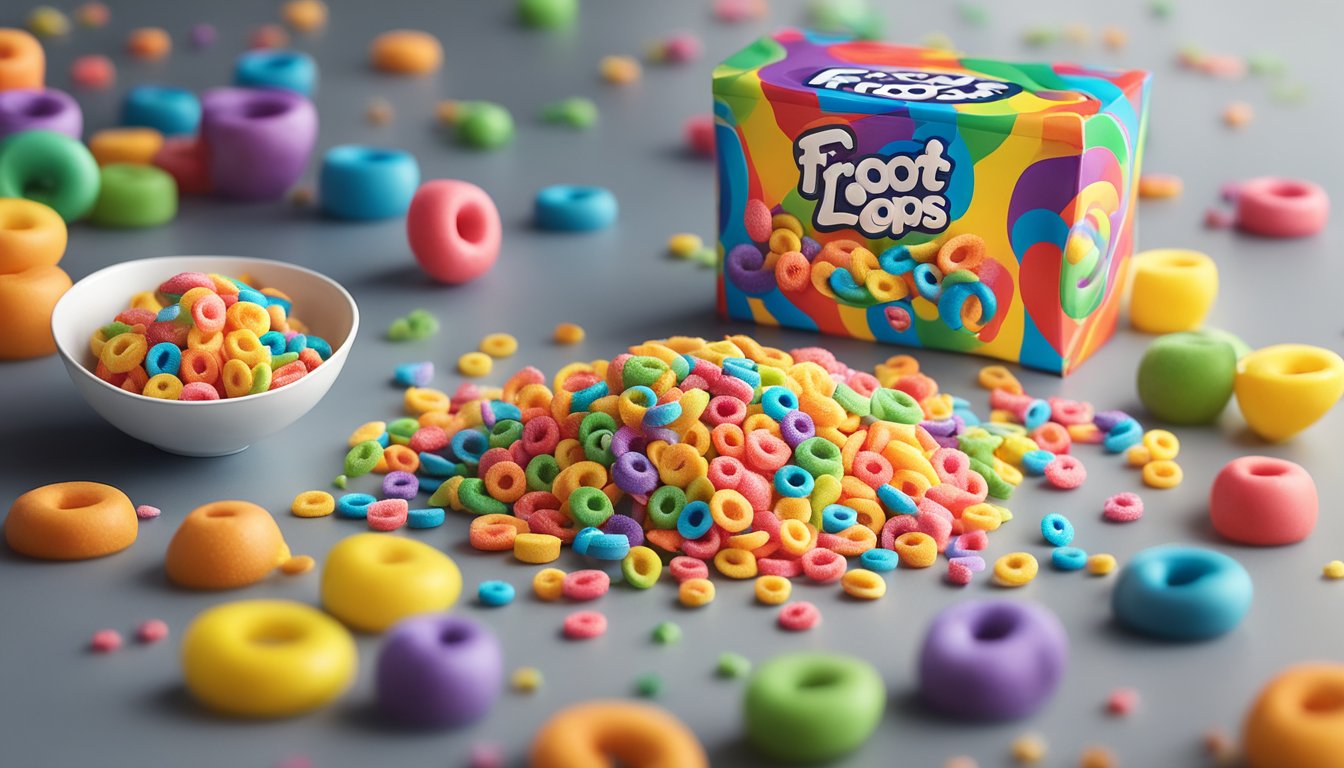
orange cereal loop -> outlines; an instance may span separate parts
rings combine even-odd
[[[392,30],[375,37],[370,48],[370,61],[374,69],[391,74],[423,75],[440,69],[443,55],[442,46],[437,38],[426,32],[415,30]]]
[[[262,507],[243,501],[228,500],[210,503],[197,508],[185,517],[168,545],[165,565],[169,579],[180,586],[195,589],[227,589],[245,586],[259,581],[290,559],[291,553],[271,515]]]
[[[56,265],[35,267],[11,274],[0,274],[0,305],[5,311],[5,329],[0,335],[0,360],[14,360],[34,358],[52,354],[57,350],[51,328],[51,316],[57,301],[73,285],[68,275]]]
[[[0,91],[15,89],[38,89],[43,87],[44,83],[46,63],[44,50],[40,42],[31,34],[25,30],[14,28],[0,28]]]
[[[884,364],[899,376],[905,376],[914,374],[919,372],[919,363],[917,359],[909,355],[902,354],[898,354],[887,359]]]
[[[284,23],[296,31],[302,33],[310,33],[318,30],[326,25],[328,14],[328,6],[321,0],[290,0],[281,7],[281,17]]]
[[[18,273],[31,268],[53,266],[58,262],[65,252],[67,241],[67,229],[64,221],[59,214],[46,205],[23,198],[0,199],[0,274]]]
[[[383,469],[375,468],[374,472],[385,473],[395,471],[400,471],[414,473],[419,467],[420,462],[418,454],[406,445],[393,444],[385,448],[380,465]]]
[[[248,330],[259,337],[270,330],[270,315],[263,306],[246,301],[240,301],[235,303],[226,310],[225,332],[240,330]]]
[[[507,504],[513,504],[528,491],[526,478],[523,468],[517,463],[510,461],[500,461],[490,466],[483,479],[487,493],[493,498]]]
[[[642,69],[638,60],[629,56],[617,55],[603,57],[599,64],[599,74],[604,81],[617,85],[626,85],[638,81],[642,75]]]
[[[985,258],[985,243],[980,236],[971,233],[967,233],[951,238],[941,245],[938,251],[936,261],[938,267],[945,275],[957,270],[976,271]]]
[[[127,39],[127,52],[134,58],[146,60],[160,60],[168,56],[172,48],[172,43],[169,34],[163,29],[155,27],[133,29]]]
[[[981,387],[991,390],[1001,389],[1013,394],[1023,394],[1023,388],[1012,372],[1002,365],[990,365],[981,368],[978,377],[978,382]]]
[[[558,324],[555,328],[553,336],[555,342],[563,345],[576,344],[582,342],[585,337],[585,330],[580,326],[574,323],[563,322]]]
[[[50,560],[79,560],[100,557],[126,549],[137,539],[138,523],[133,504],[123,492],[111,486],[99,483],[77,481],[46,485],[27,492],[14,501],[4,522],[4,538],[11,549],[26,556]]]
[[[88,140],[88,147],[96,162],[101,166],[117,163],[125,163],[141,165],[151,165],[153,160],[164,144],[164,137],[160,132],[152,128],[142,127],[120,127],[100,130]]]

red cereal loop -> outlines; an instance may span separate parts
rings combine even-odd
[[[526,493],[515,502],[513,510],[514,515],[525,522],[529,521],[535,512],[543,510],[557,510],[562,505],[558,498],[548,491],[535,491]]]
[[[746,204],[743,217],[746,231],[748,235],[754,242],[761,243],[768,241],[772,232],[772,223],[773,217],[769,207],[762,201],[758,199],[749,199]]]
[[[867,486],[875,489],[888,483],[891,479],[894,473],[893,467],[888,459],[879,453],[871,451],[859,451],[854,458],[851,473]]]
[[[919,403],[937,394],[938,390],[938,383],[930,377],[920,373],[914,373],[900,377],[895,383],[893,388],[907,393]]]
[[[551,508],[544,508],[536,510],[526,519],[531,532],[553,535],[561,539],[563,543],[568,544],[572,543],[577,534],[574,521],[568,516],[557,509]]]
[[[793,578],[802,574],[803,570],[802,562],[798,559],[774,558],[758,558],[757,565],[758,575],[775,575],[787,578]]]
[[[561,429],[555,420],[549,416],[538,416],[527,422],[523,431],[521,444],[529,455],[534,456],[553,453],[561,438]]]
[[[798,601],[783,605],[778,614],[778,623],[781,628],[790,631],[805,631],[811,629],[821,622],[821,614],[814,604],[806,601]]]
[[[962,562],[953,560],[948,563],[947,580],[953,584],[963,586],[967,585],[972,581],[973,573],[969,566]]]
[[[955,486],[959,488],[965,489],[970,471],[969,458],[966,454],[958,450],[950,448],[940,448],[934,452],[930,458],[930,462],[941,481]]]
[[[682,552],[690,557],[702,560],[711,559],[723,547],[724,531],[719,526],[713,525],[701,538],[682,540]]]
[[[897,514],[889,518],[884,525],[879,536],[879,546],[886,549],[894,549],[895,541],[902,534],[919,530],[917,515]]]
[[[596,611],[588,611],[574,611],[563,620],[563,634],[570,639],[580,640],[596,638],[604,634],[608,625],[607,619],[603,613]]]
[[[708,565],[702,560],[686,556],[675,556],[669,563],[669,570],[674,579],[679,583],[696,578],[708,578],[709,574]]]
[[[773,488],[770,480],[760,474],[753,472],[746,472],[742,477],[736,489],[748,502],[753,510],[767,510],[771,508],[773,499]]]
[[[953,520],[949,517],[945,517],[928,510],[920,512],[916,518],[917,526],[915,530],[924,533],[933,539],[940,553],[946,549],[952,533]]]
[[[831,583],[839,581],[843,576],[846,569],[846,563],[845,558],[836,552],[818,547],[807,551],[801,558],[801,565],[803,573],[810,579],[818,583]]]
[[[742,460],[749,469],[760,474],[772,473],[786,464],[791,459],[792,450],[784,440],[763,429],[755,429],[745,436],[745,448]]]
[[[1085,468],[1081,461],[1070,455],[1063,455],[1056,458],[1047,465],[1044,472],[1046,479],[1053,487],[1066,490],[1074,489],[1082,485],[1086,479],[1087,473]]]
[[[1052,422],[1047,422],[1031,433],[1031,439],[1041,448],[1057,455],[1067,454],[1071,448],[1072,439],[1066,426],[1060,423]]]
[[[987,533],[983,530],[978,529],[963,534],[959,536],[957,544],[959,549],[968,550],[981,551],[987,547],[988,539]]]
[[[513,462],[513,457],[507,448],[498,447],[487,450],[481,457],[478,463],[476,475],[478,477],[484,478],[489,471],[491,467],[500,462]]]
[[[1130,492],[1123,492],[1110,497],[1104,502],[1103,513],[1104,518],[1113,522],[1130,522],[1138,520],[1143,516],[1144,508],[1143,502],[1137,494]]]
[[[434,452],[439,451],[448,446],[450,439],[443,427],[431,426],[422,427],[412,434],[408,444],[410,448],[418,453],[423,452]]]
[[[572,572],[566,575],[562,583],[562,595],[568,599],[576,601],[588,601],[596,599],[606,594],[610,586],[610,577],[603,571],[592,569],[585,569]]]
[[[370,529],[377,531],[390,531],[395,530],[405,525],[408,517],[408,502],[403,499],[387,499],[374,502],[367,507],[367,523]]]
[[[846,384],[858,394],[865,397],[869,397],[881,387],[879,380],[872,374],[861,371],[854,371],[846,381]]]

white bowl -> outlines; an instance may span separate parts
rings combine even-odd
[[[316,272],[290,264],[254,258],[222,256],[172,256],[131,261],[107,267],[80,280],[60,299],[53,312],[52,326],[58,351],[78,392],[102,417],[125,433],[169,452],[191,456],[222,456],[242,451],[255,441],[285,428],[308,412],[327,393],[341,371],[358,329],[358,309],[351,295],[336,282]],[[211,401],[182,402],[157,399],[127,392],[94,376],[95,361],[89,348],[89,336],[126,308],[134,293],[152,289],[173,275],[188,271],[237,275],[248,273],[264,286],[277,288],[292,298],[295,316],[332,346],[333,354],[312,372],[293,384],[255,395]]]

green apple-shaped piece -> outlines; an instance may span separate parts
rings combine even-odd
[[[1171,424],[1190,425],[1211,423],[1222,413],[1232,395],[1237,369],[1237,351],[1224,335],[1195,331],[1169,334],[1157,338],[1149,346],[1139,364],[1137,376],[1138,396],[1148,412],[1158,419]]]

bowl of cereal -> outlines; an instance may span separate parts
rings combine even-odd
[[[284,429],[312,409],[328,391],[341,371],[359,327],[358,307],[348,292],[332,279],[299,266],[264,259],[224,256],[175,256],[131,261],[109,266],[76,282],[55,306],[51,321],[58,352],[77,391],[104,419],[127,434],[169,452],[192,456],[221,456],[241,451],[257,440]]]

